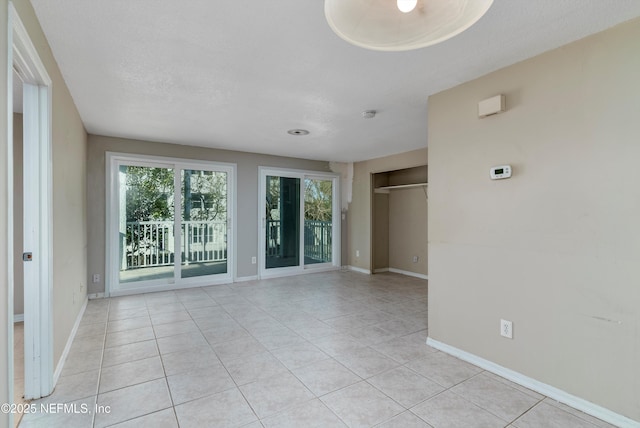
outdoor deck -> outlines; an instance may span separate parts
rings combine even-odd
[[[120,283],[128,283],[173,277],[174,273],[174,266],[157,266],[153,267],[146,267],[135,269],[131,269],[120,271]],[[225,273],[227,272],[227,260],[216,262],[206,262],[187,265],[182,265],[182,278],[187,278],[210,275]]]

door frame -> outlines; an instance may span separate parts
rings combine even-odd
[[[25,263],[24,296],[25,385],[25,398],[34,399],[49,395],[53,390],[54,382],[53,359],[53,318],[52,289],[53,285],[52,258],[53,253],[52,240],[52,82],[13,4],[9,1],[9,66],[13,68],[23,81],[23,111],[24,133],[23,141],[24,161],[24,177],[36,178],[32,180],[24,180],[24,249],[33,252],[33,261]],[[10,324],[10,380],[14,379],[13,356],[13,320]],[[9,316],[13,318],[13,277],[9,289]],[[9,69],[9,99],[12,105],[13,95],[13,70]],[[9,120],[9,144],[13,144],[12,120]],[[12,232],[13,221],[11,217],[10,226]],[[14,206],[12,194],[10,204]],[[11,234],[9,245],[13,245]],[[10,115],[14,114],[11,107]]]
[[[307,273],[339,269],[341,265],[341,220],[340,174],[328,172],[272,167],[259,166],[258,214],[258,278],[269,278],[296,275]],[[265,215],[266,193],[266,179],[267,175],[295,178],[300,178],[300,214],[301,218],[300,227],[300,265],[296,266],[266,269],[266,242],[266,219]],[[304,205],[305,183],[306,178],[311,179],[332,180],[332,261],[327,263],[305,265],[304,260]]]
[[[236,199],[237,165],[232,163],[219,162],[127,153],[106,152],[106,182],[105,191],[106,201],[105,242],[106,246],[105,259],[105,297],[118,296],[150,292],[163,291],[234,282],[237,275],[236,261],[237,251],[236,247],[237,231],[235,226],[236,216]],[[153,167],[174,168],[175,171],[182,169],[220,170],[228,173],[227,188],[227,231],[228,235],[227,244],[227,273],[217,278],[210,276],[187,278],[177,278],[181,269],[174,269],[174,275],[167,285],[166,280],[154,280],[137,282],[135,287],[125,288],[119,286],[119,277],[117,273],[117,268],[120,257],[118,244],[114,235],[114,231],[118,230],[119,214],[119,191],[117,167],[121,163]],[[181,204],[180,179],[179,174],[174,174],[174,189],[176,196],[174,203],[174,209]],[[179,236],[181,220],[176,218],[174,224],[174,236]],[[175,238],[175,248],[179,248],[180,240]]]

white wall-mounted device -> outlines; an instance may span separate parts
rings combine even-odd
[[[496,95],[496,96],[483,100],[478,103],[478,117],[483,118],[503,112],[506,110],[506,100],[504,95]]]
[[[499,166],[491,167],[490,172],[490,176],[492,180],[494,180],[510,178],[512,174],[512,169],[510,165],[503,165]]]

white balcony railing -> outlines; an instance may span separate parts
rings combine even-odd
[[[332,262],[332,221],[304,220],[304,252],[305,258],[318,262]],[[281,235],[281,224],[280,220],[267,220],[267,232],[266,253],[267,257],[278,257],[282,256]]]
[[[304,223],[304,253],[305,257],[316,262],[332,262],[332,223],[329,221],[305,220]]]
[[[174,221],[143,221],[141,222],[126,222],[126,232],[121,235],[123,251],[122,250],[121,270],[126,270],[146,267],[169,266],[174,264],[175,254]],[[223,261],[227,260],[227,221],[182,221],[182,239],[180,243],[181,261],[184,264]]]
[[[142,221],[140,222],[126,222],[126,232],[121,234],[122,257],[120,270],[127,270],[147,267],[170,266],[175,262],[174,221]],[[227,221],[182,221],[182,239],[180,243],[180,263],[187,264],[227,261]],[[330,221],[304,220],[304,257],[317,262],[330,262],[332,258],[332,225]],[[267,225],[267,257],[279,257],[281,249],[281,225],[279,220],[268,220]]]

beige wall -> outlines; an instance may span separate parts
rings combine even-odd
[[[375,173],[423,165],[427,164],[427,149],[425,148],[399,154],[356,163],[354,164],[353,196],[348,213],[348,228],[349,242],[348,246],[349,256],[349,265],[366,270],[372,270],[371,240],[372,236],[371,211],[372,207],[371,174]],[[360,251],[360,256],[356,257],[356,250]]]
[[[89,135],[89,139],[87,184],[88,188],[88,215],[90,219],[88,259],[88,275],[99,273],[104,281],[105,261],[105,152],[131,153],[233,163],[237,164],[237,274],[238,278],[257,275],[257,265],[251,264],[251,257],[258,256],[258,187],[259,183],[258,166],[264,166],[301,169],[328,172],[330,165],[325,162],[264,155],[173,144],[168,144]],[[90,284],[90,293],[99,293],[104,291],[104,282],[98,284]]]
[[[13,193],[14,247],[14,314],[24,314],[24,279],[23,262],[20,255],[23,251],[23,163],[23,152],[22,154],[23,141],[22,122],[23,118],[22,114],[13,113],[13,156],[14,178]]]
[[[638,271],[640,252],[640,167],[640,119],[640,43],[640,19],[509,67],[429,98],[429,333],[430,337],[514,370],[636,420],[640,420],[640,291]],[[477,102],[499,93],[506,94],[507,112],[481,120],[477,118]],[[502,164],[513,165],[512,179],[491,182],[488,168]],[[513,320],[514,340],[499,337],[499,319]]]
[[[9,248],[9,227],[11,227],[8,214],[10,193],[8,191],[11,179],[8,173],[12,163],[10,145],[7,132],[0,131],[0,344],[4,344],[0,349],[0,403],[11,403],[10,384],[8,374],[9,370],[8,361],[8,346],[3,346],[9,342],[9,327],[13,325],[9,321],[10,317],[8,312],[9,304],[9,287],[12,280],[8,263],[9,252],[13,250]],[[7,48],[8,44],[7,31],[0,31],[0,82],[6,82],[8,78]],[[0,130],[8,129],[9,112],[7,111],[8,101],[7,84],[0,84]],[[8,0],[0,0],[0,28],[4,29],[8,28]],[[0,428],[9,428],[9,414],[0,412]]]
[[[424,275],[428,275],[427,241],[427,208],[426,187],[393,190],[389,194],[389,268],[392,268]],[[413,256],[418,256],[418,263],[413,262]]]

